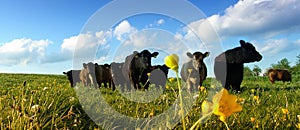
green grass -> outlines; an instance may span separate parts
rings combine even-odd
[[[153,127],[157,128],[161,127],[169,129],[182,129],[182,123],[171,122],[175,119],[180,120],[179,114],[168,110],[177,103],[178,90],[176,85],[176,81],[167,83],[168,89],[155,92],[153,88],[148,91],[128,92],[123,95],[117,91],[113,91],[104,87],[99,90],[92,89],[78,85],[75,89],[71,88],[66,76],[62,75],[45,75],[23,74],[0,74],[0,129],[117,129],[124,125],[124,120],[118,118],[121,115],[128,117],[126,121],[136,124],[133,126],[125,125],[125,128],[129,129],[148,128]],[[296,124],[300,122],[297,117],[300,113],[300,85],[299,76],[296,76],[291,83],[276,82],[275,84],[271,84],[266,77],[245,77],[242,86],[243,92],[237,95],[242,106],[243,110],[230,116],[227,120],[230,129],[297,129]],[[199,96],[190,108],[185,107],[185,113],[187,113],[185,120],[188,129],[201,117],[201,104],[207,97],[212,92],[219,90],[221,88],[212,88],[211,83],[214,79],[207,79],[203,85],[206,89],[206,92],[198,92]],[[225,125],[219,120],[217,116],[212,115],[204,122],[198,126],[198,129],[226,129]],[[187,104],[193,100],[187,97],[191,96],[187,93],[183,96]],[[130,96],[144,102],[134,102],[127,98],[125,98]],[[288,115],[282,112],[283,108],[288,110]],[[22,86],[24,81],[26,81],[26,85]],[[138,118],[146,120],[139,120],[135,122]],[[162,117],[156,120],[157,116]],[[258,96],[258,100],[253,99]],[[153,96],[157,97],[152,99]],[[114,114],[119,113],[120,115]]]

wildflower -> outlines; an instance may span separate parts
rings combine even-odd
[[[165,56],[164,62],[166,65],[168,67],[173,70],[173,71],[178,72],[178,64],[179,58],[176,54],[172,54],[170,55],[166,57]]]
[[[151,109],[153,110],[149,113],[149,117],[153,117],[154,113],[154,109]]]
[[[174,82],[175,78],[169,78],[169,82],[172,82],[170,83]]]
[[[237,98],[235,95],[230,95],[226,89],[223,89],[213,97],[213,105],[214,103],[213,109],[213,113],[216,115],[220,116],[220,120],[224,122],[225,122],[226,117],[228,117],[233,113],[238,112],[242,110],[242,107],[236,102]]]
[[[256,102],[259,98],[259,96],[253,96],[253,98]]]
[[[198,89],[202,92],[203,92],[207,89],[206,88],[202,86]]]
[[[147,73],[148,77],[150,77],[151,73]]]
[[[300,123],[300,115],[297,115],[298,120]]]
[[[166,85],[166,89],[169,89],[171,87],[168,85]]]
[[[251,92],[254,93],[255,91],[255,89],[251,89]]]
[[[297,128],[300,129],[300,123],[299,121],[296,125]]]
[[[288,114],[289,110],[288,112],[288,109],[282,108],[283,115],[284,114]]]
[[[251,122],[254,122],[255,120],[255,118],[254,117],[250,117]]]

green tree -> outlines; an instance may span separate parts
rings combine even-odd
[[[253,76],[253,73],[251,69],[247,66],[245,66],[244,69],[244,76]]]
[[[285,58],[281,60],[276,64],[272,64],[271,66],[272,68],[281,69],[286,69],[290,70],[291,68],[290,63],[287,58]]]
[[[260,69],[258,65],[254,65],[254,66],[253,70],[252,70],[255,76],[259,76],[259,75],[262,71],[261,67]]]
[[[300,65],[300,54],[295,58],[297,58],[296,65]]]

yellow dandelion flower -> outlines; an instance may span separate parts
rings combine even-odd
[[[198,89],[202,92],[203,92],[207,89],[206,88],[202,86]]]
[[[164,62],[166,65],[168,67],[173,70],[173,71],[178,72],[178,66],[179,58],[176,54],[172,54],[170,55],[166,57],[165,56]]]
[[[151,73],[147,73],[148,77],[150,77]]]
[[[169,78],[169,82],[171,82],[171,83],[175,81],[175,78]]]
[[[254,117],[250,117],[251,122],[254,122],[255,120],[255,118]]]
[[[251,92],[254,93],[255,91],[255,89],[251,89]]]
[[[214,103],[213,112],[214,114],[220,116],[220,119],[224,120],[223,118],[229,117],[232,114],[236,112],[240,112],[242,109],[242,107],[236,102],[237,98],[235,95],[230,95],[226,89],[223,89],[213,97],[213,105]]]
[[[300,129],[300,123],[299,121],[296,125],[297,128]]]
[[[259,96],[253,96],[253,99],[257,101],[259,98]]]
[[[298,120],[300,123],[300,115],[297,115]]]
[[[166,85],[166,89],[169,89],[171,87],[168,85]]]
[[[284,114],[288,114],[289,113],[288,109],[282,108],[283,115]]]

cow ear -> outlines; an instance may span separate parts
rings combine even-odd
[[[87,66],[87,64],[85,63],[83,63],[83,67],[86,68]]]
[[[240,43],[241,47],[246,47],[246,42],[244,40],[240,40]]]
[[[204,57],[208,57],[210,53],[211,52],[205,52],[204,55]]]
[[[193,58],[193,54],[192,54],[189,52],[186,53],[189,58]]]
[[[155,52],[150,55],[155,58],[156,58],[159,53],[157,52]]]

